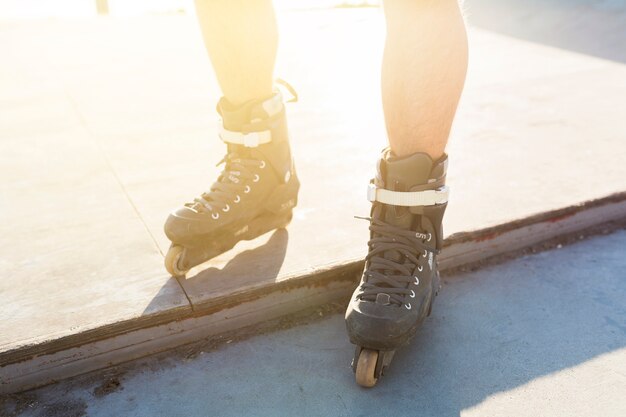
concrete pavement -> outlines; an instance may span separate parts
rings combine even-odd
[[[215,177],[223,149],[216,137],[213,105],[219,97],[193,16],[181,16],[0,22],[0,45],[6,65],[0,65],[0,212],[2,223],[0,253],[0,382],[29,375],[31,382],[40,380],[37,365],[53,372],[82,372],[85,364],[77,362],[91,355],[106,364],[101,348],[89,345],[155,326],[175,327],[182,319],[193,318],[242,294],[260,297],[259,289],[281,291],[295,279],[353,264],[364,256],[367,227],[351,216],[368,212],[363,189],[373,171],[373,162],[385,139],[378,84],[384,27],[378,9],[293,11],[281,13],[283,39],[277,73],[297,85],[302,101],[288,110],[296,160],[303,184],[299,207],[288,230],[247,242],[192,271],[188,280],[174,280],[166,274],[161,263],[168,244],[161,227],[168,211],[195,196]],[[448,235],[499,226],[624,191],[626,175],[623,112],[626,71],[619,54],[602,54],[603,60],[543,39],[523,40],[475,27],[470,29],[472,56],[465,94],[452,137],[449,181],[453,194],[444,229]],[[139,356],[154,333],[126,344]],[[293,306],[309,302],[308,294],[291,294]],[[619,51],[619,44],[597,37],[596,44]],[[616,15],[613,10],[599,9],[593,20]],[[105,352],[120,352],[120,345],[108,344]],[[272,308],[284,300],[278,297],[266,300]],[[41,361],[31,368],[20,366],[30,359]],[[248,318],[265,314],[248,307]],[[222,329],[234,326],[220,317]],[[316,303],[328,294],[317,292]],[[559,23],[557,12],[550,22]]]
[[[318,322],[225,345],[215,351],[197,352],[188,356],[144,360],[120,373],[110,370],[12,397],[5,402],[5,414],[19,407],[23,416],[243,416],[524,416],[623,416],[626,409],[626,308],[626,229],[557,249],[519,258],[510,262],[446,278],[433,312],[411,346],[399,351],[387,375],[371,390],[356,387],[349,365],[353,349],[346,338],[342,314],[335,314]]]

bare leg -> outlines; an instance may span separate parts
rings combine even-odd
[[[231,104],[238,105],[254,99],[270,96],[272,92],[273,75],[278,43],[278,32],[272,0],[195,0],[197,13],[205,44],[220,86],[225,97]]]
[[[387,22],[387,35],[382,72],[382,90],[384,113],[391,150],[384,149],[377,166],[377,174],[368,191],[368,197],[372,202],[369,249],[360,283],[354,291],[345,315],[349,339],[357,347],[353,361],[357,384],[372,387],[392,360],[395,350],[408,342],[424,319],[430,314],[434,299],[439,289],[439,276],[436,256],[443,245],[442,221],[447,204],[446,172],[447,158],[443,157],[450,129],[464,82],[467,63],[467,47],[465,29],[457,0],[385,0],[385,14]]]
[[[436,161],[444,152],[453,119],[464,83],[467,66],[467,38],[458,0],[385,0],[384,8],[387,25],[387,34],[382,69],[382,97],[388,137],[392,151],[399,157],[423,151]]]

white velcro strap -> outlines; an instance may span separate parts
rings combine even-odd
[[[443,186],[435,190],[429,190],[410,192],[404,192],[392,191],[376,187],[376,185],[370,183],[368,189],[368,200],[371,202],[378,202],[390,205],[410,207],[419,206],[429,206],[443,204],[448,201],[449,187]]]
[[[263,131],[246,133],[245,134],[240,132],[232,131],[222,128],[219,134],[220,137],[223,142],[240,145],[244,145],[246,147],[257,147],[261,144],[263,144],[271,142],[271,131],[267,130]]]

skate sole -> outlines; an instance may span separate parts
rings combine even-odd
[[[184,277],[190,269],[215,257],[233,248],[239,241],[246,240],[252,240],[260,236],[273,230],[284,228],[291,222],[293,215],[291,209],[288,212],[278,215],[268,212],[251,220],[245,224],[229,228],[218,235],[210,236],[200,240],[199,246],[187,247],[177,244],[172,244],[165,258],[165,267],[170,274],[175,277]]]

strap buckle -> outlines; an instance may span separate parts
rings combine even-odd
[[[408,192],[393,191],[378,187],[371,182],[368,186],[367,197],[370,202],[378,202],[389,205],[410,207],[419,206],[428,206],[439,205],[447,203],[449,194],[449,187],[445,186],[440,187],[434,190],[428,190]]]
[[[260,143],[260,140],[258,132],[253,132],[249,133],[243,134],[243,145],[246,147],[258,147]]]
[[[220,137],[223,142],[240,145],[251,148],[258,147],[259,145],[271,142],[271,130],[245,133],[232,131],[223,128],[219,134]]]
[[[367,193],[367,197],[368,201],[373,202],[377,201],[376,196],[377,198],[377,192],[378,188],[375,184],[371,183],[368,186]]]

